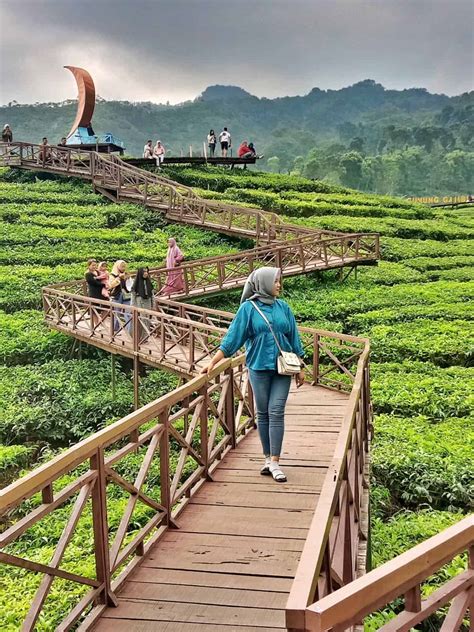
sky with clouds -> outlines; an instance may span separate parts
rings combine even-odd
[[[389,88],[423,87],[432,92],[454,95],[472,90],[474,82],[473,42],[474,4],[473,0],[0,0],[0,103],[58,101],[77,96],[74,80],[63,65],[83,66],[92,74],[98,94],[107,99],[177,103],[195,97],[213,83],[238,85],[258,96],[272,97],[308,93],[312,88],[337,89],[367,78],[373,79]]]

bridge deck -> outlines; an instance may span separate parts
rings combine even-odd
[[[169,530],[126,581],[118,594],[118,607],[106,609],[94,628],[97,632],[194,631],[273,631],[286,629],[284,609],[326,472],[333,455],[336,440],[348,401],[348,395],[305,385],[297,391],[292,387],[286,412],[286,431],[282,461],[289,480],[281,485],[258,473],[262,462],[259,439],[256,430],[245,437],[237,448],[226,455],[213,474],[214,481],[203,484],[178,519],[179,530]]]

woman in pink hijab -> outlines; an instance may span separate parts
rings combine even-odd
[[[183,272],[179,267],[184,258],[184,257],[174,238],[170,238],[168,241],[168,248],[166,260],[166,267],[168,270],[166,281],[166,285],[161,289],[160,294],[170,295],[175,292],[181,292],[184,288]]]

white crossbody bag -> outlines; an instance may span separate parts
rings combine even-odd
[[[277,361],[277,372],[281,375],[285,375],[289,376],[297,374],[301,371],[301,360],[296,353],[283,351],[280,345],[269,321],[263,312],[259,308],[254,301],[249,301],[259,313],[265,321],[269,328],[274,338],[276,344],[279,351],[279,355]]]

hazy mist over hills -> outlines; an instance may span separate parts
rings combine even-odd
[[[162,141],[171,155],[188,154],[191,144],[195,154],[200,154],[210,127],[218,132],[226,125],[232,134],[234,155],[242,139],[254,142],[258,152],[266,155],[259,167],[287,171],[296,170],[310,177],[319,177],[346,184],[341,176],[340,159],[345,152],[357,152],[359,161],[368,156],[383,156],[395,151],[400,152],[416,147],[434,159],[435,153],[439,164],[441,156],[453,151],[472,152],[474,148],[474,92],[452,97],[441,94],[432,94],[422,87],[402,90],[389,90],[369,79],[338,90],[322,90],[315,87],[307,95],[270,99],[257,97],[237,86],[212,85],[207,88],[196,99],[176,105],[158,104],[150,102],[106,101],[98,97],[93,120],[95,133],[111,132],[123,140],[128,154],[141,155],[143,145],[148,138]],[[66,101],[61,103],[31,104],[10,104],[1,108],[1,121],[10,123],[16,140],[39,141],[45,134],[53,143],[68,132],[75,115],[75,101]],[[314,151],[319,161],[317,168],[306,168],[309,160],[314,165]],[[397,191],[401,185],[385,185],[381,188]],[[374,185],[360,182],[359,187],[374,189]],[[454,188],[452,184],[443,187],[443,191]],[[278,159],[267,164],[269,157]]]

